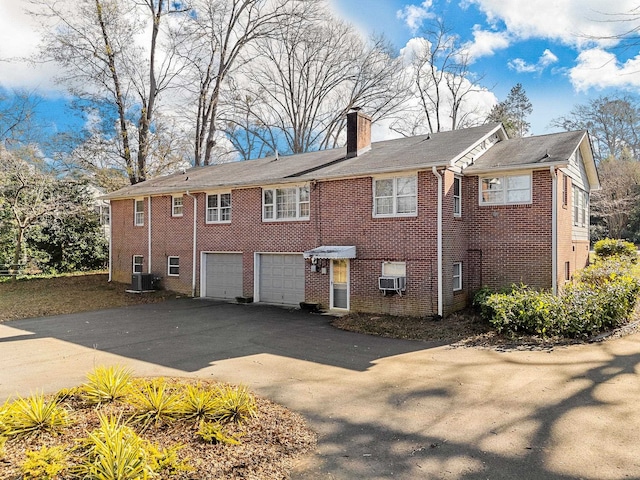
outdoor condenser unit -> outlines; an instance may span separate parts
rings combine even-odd
[[[132,275],[132,280],[131,289],[135,291],[146,291],[155,289],[155,279],[153,274],[145,273],[137,273]]]

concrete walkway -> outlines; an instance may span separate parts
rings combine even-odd
[[[249,385],[254,391],[303,414],[319,435],[318,452],[301,460],[293,479],[607,479],[640,478],[640,334],[600,344],[566,347],[549,352],[523,351],[504,353],[476,348],[453,349],[445,345],[385,339],[339,331],[329,325],[330,318],[264,306],[225,304],[201,300],[177,300],[171,302],[82,314],[16,321],[0,325],[0,399],[41,390],[51,392],[83,382],[86,374],[96,365],[126,364],[139,375],[166,375],[208,378]]]

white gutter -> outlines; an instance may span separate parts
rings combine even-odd
[[[108,282],[112,282],[112,252],[113,236],[112,221],[112,217],[111,202],[109,201],[109,236],[108,259]]]
[[[557,279],[557,201],[557,177],[555,167],[551,165],[550,172],[552,180],[552,292],[555,296],[558,292]]]
[[[193,241],[192,264],[192,297],[195,297],[196,289],[196,266],[197,244],[197,197],[190,194],[187,189],[186,194],[187,196],[193,199],[194,204],[193,217]]]
[[[152,273],[152,240],[151,219],[152,215],[151,214],[151,195],[148,198],[148,262],[147,260],[148,268],[148,273]]]
[[[438,296],[437,301],[438,305],[437,307],[439,316],[443,316],[443,259],[442,236],[442,205],[443,183],[443,176],[438,172],[436,166],[432,167],[432,172],[438,180],[437,203],[437,282]]]

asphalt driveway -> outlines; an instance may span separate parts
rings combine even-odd
[[[11,322],[0,326],[0,399],[44,389],[48,392],[79,384],[96,364],[128,364],[138,375],[166,375],[208,378],[249,385],[252,390],[303,414],[319,435],[318,452],[301,460],[293,476],[299,479],[516,479],[603,479],[640,478],[640,334],[600,344],[561,348],[553,351],[518,351],[508,352],[385,339],[340,331],[330,327],[328,317],[258,305],[237,305],[187,299],[113,310]]]

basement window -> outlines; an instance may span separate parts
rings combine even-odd
[[[133,263],[132,269],[133,273],[142,273],[143,271],[143,265],[144,257],[141,255],[133,255],[133,259],[132,263]]]
[[[168,258],[168,276],[179,276],[179,271],[180,267],[179,262],[179,257],[175,256],[171,256],[169,257]]]

